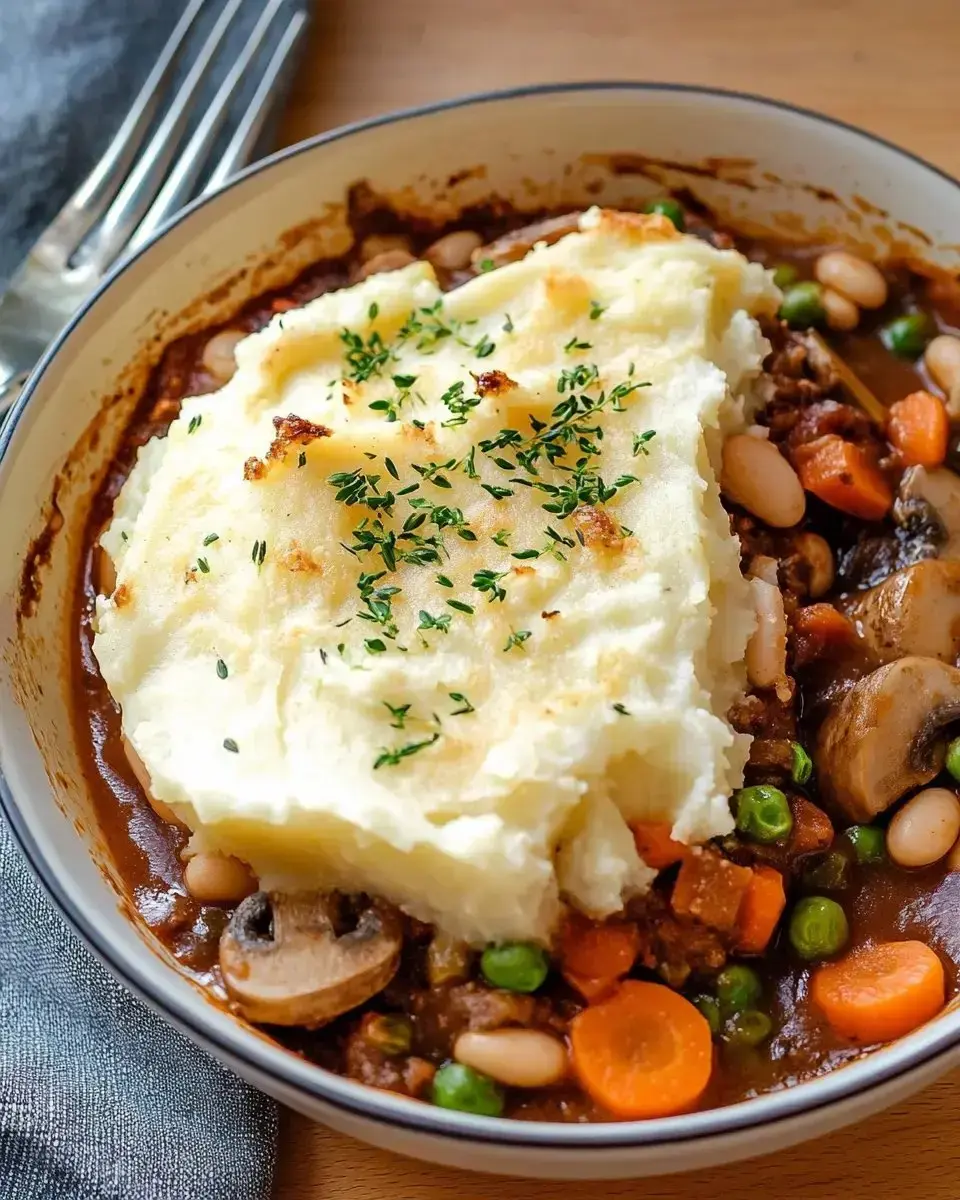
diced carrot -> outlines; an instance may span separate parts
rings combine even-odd
[[[818,659],[854,645],[857,640],[856,630],[849,618],[828,603],[817,603],[795,610],[792,619],[794,662],[795,667],[802,667]]]
[[[561,937],[559,951],[562,971],[593,980],[614,979],[627,974],[633,966],[640,949],[640,935],[636,924],[627,922],[602,924],[591,921],[579,915],[572,915],[565,923]]]
[[[794,464],[804,488],[831,506],[851,515],[867,520],[879,520],[889,511],[893,500],[892,489],[881,471],[856,444],[844,441],[838,434],[828,434],[799,448],[794,455]]]
[[[943,965],[935,952],[920,941],[884,942],[857,950],[839,961],[825,965],[814,972],[811,987],[811,1000],[824,1014],[834,1030],[843,1036],[865,1043],[887,1041],[903,1036],[937,1014],[945,1004],[945,982]]]
[[[828,815],[816,805],[803,797],[791,796],[789,802],[794,821],[788,845],[788,851],[791,858],[824,850],[830,846],[834,838],[834,828]]]
[[[272,301],[271,307],[274,313],[283,313],[289,311],[298,307],[297,301],[284,297],[278,297]]]
[[[712,1066],[712,1042],[709,1024],[696,1007],[678,993],[663,984],[627,980],[610,999],[585,1009],[571,1022],[570,1033],[573,1065],[582,1086],[599,1105],[618,1117],[632,1119],[656,1118],[690,1111],[709,1083]]]
[[[563,976],[573,989],[577,991],[589,1003],[594,1003],[607,997],[616,989],[620,982],[619,977],[591,978],[577,975],[569,970],[562,969]]]
[[[732,931],[735,927],[741,903],[750,884],[752,873],[750,868],[739,866],[711,850],[695,849],[684,858],[671,897],[671,904],[677,915],[692,917],[704,924],[721,931]]]
[[[925,390],[918,390],[890,406],[887,432],[889,441],[898,451],[904,464],[936,467],[942,464],[947,454],[949,434],[949,419],[944,405],[940,398]]]
[[[639,821],[631,825],[638,854],[645,864],[654,870],[661,870],[682,860],[690,848],[672,839],[672,827],[669,822]]]
[[[737,923],[737,947],[740,952],[750,954],[760,954],[765,950],[772,937],[786,904],[786,896],[782,874],[774,868],[760,865],[753,868],[753,875],[740,907]]]

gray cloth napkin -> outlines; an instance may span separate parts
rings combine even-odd
[[[266,1200],[270,1191],[277,1122],[274,1104],[210,1059],[119,986],[86,951],[55,911],[21,859],[7,829],[0,823],[0,1148],[0,1200]],[[103,151],[184,5],[183,0],[0,0],[0,282],[7,278],[34,239]]]

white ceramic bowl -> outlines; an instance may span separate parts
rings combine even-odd
[[[67,622],[86,504],[163,340],[227,314],[248,295],[288,279],[314,258],[346,248],[344,200],[349,186],[362,178],[409,207],[449,212],[493,193],[527,204],[619,203],[683,184],[734,219],[920,254],[946,265],[958,265],[960,194],[957,183],[900,149],[823,117],[746,96],[667,85],[600,84],[542,88],[459,100],[334,131],[276,156],[243,175],[222,194],[194,206],[109,280],[63,333],[32,377],[0,439],[0,504],[5,532],[0,549],[0,621],[5,649],[0,674],[0,760],[3,808],[26,856],[61,911],[116,976],[202,1046],[266,1092],[336,1129],[398,1151],[455,1166],[558,1178],[636,1176],[698,1167],[763,1152],[823,1133],[901,1099],[960,1061],[960,1012],[950,1011],[901,1042],[826,1077],[722,1109],[641,1123],[566,1126],[497,1120],[444,1111],[335,1077],[288,1053],[204,998],[119,904],[79,770],[66,690],[71,631]]]

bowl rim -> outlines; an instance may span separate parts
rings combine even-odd
[[[960,1018],[937,1030],[928,1025],[922,1043],[913,1046],[914,1035],[820,1077],[722,1107],[645,1121],[575,1124],[506,1120],[445,1110],[338,1076],[254,1034],[238,1021],[210,1024],[199,1021],[177,994],[153,983],[136,961],[128,962],[67,892],[32,830],[25,812],[0,768],[0,811],[37,879],[81,939],[123,984],[199,1043],[225,1059],[239,1062],[255,1073],[365,1120],[454,1140],[496,1144],[518,1148],[574,1152],[648,1148],[704,1140],[783,1123],[838,1104],[922,1068],[960,1044]],[[674,93],[777,111],[850,134],[855,140],[879,146],[958,189],[960,199],[960,180],[913,152],[853,124],[792,103],[742,91],[702,85],[652,81],[604,80],[536,84],[467,94],[392,111],[342,125],[275,152],[244,169],[214,194],[197,198],[161,226],[136,253],[118,263],[76,311],[36,364],[0,432],[0,467],[5,467],[16,431],[45,374],[67,340],[116,281],[177,226],[208,205],[218,203],[243,183],[303,154],[363,132],[483,104],[560,95],[585,95],[615,92]]]

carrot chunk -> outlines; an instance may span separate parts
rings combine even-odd
[[[936,396],[926,390],[918,390],[892,405],[889,411],[887,435],[890,442],[898,451],[905,464],[937,467],[943,463],[947,454],[949,434],[949,419],[943,402]]]
[[[811,986],[811,1000],[824,1014],[834,1030],[843,1036],[865,1043],[888,1041],[905,1035],[937,1014],[945,1004],[945,982],[943,965],[935,952],[918,940],[882,943],[857,950],[839,961],[825,965],[814,973]]]
[[[798,449],[794,456],[794,463],[804,488],[838,510],[866,520],[880,520],[892,506],[893,493],[885,477],[859,446],[843,440],[838,434],[828,434]]]
[[[616,979],[628,973],[632,967],[640,950],[640,937],[638,927],[632,923],[601,924],[573,914],[565,924],[562,932],[559,951],[562,971],[593,980]]]
[[[594,1003],[609,996],[616,989],[620,982],[618,977],[593,978],[581,976],[566,969],[562,969],[563,976],[569,985],[575,990],[589,1003]]]
[[[853,645],[857,640],[856,630],[852,622],[829,603],[817,603],[800,608],[793,614],[792,623],[794,661],[795,667],[802,667],[818,659]]]
[[[631,825],[638,854],[645,864],[655,870],[661,870],[682,860],[689,848],[671,838],[672,826],[667,822],[640,821]]]
[[[765,866],[756,866],[741,905],[737,922],[737,946],[740,952],[748,954],[760,954],[765,950],[772,937],[786,904],[786,896],[782,874],[773,868]]]
[[[598,1104],[622,1119],[648,1119],[690,1111],[709,1083],[712,1066],[712,1042],[709,1024],[693,1004],[666,985],[630,980],[624,982],[610,999],[584,1010],[571,1022],[570,1033],[573,1065],[582,1086]]]
[[[671,904],[677,915],[691,917],[719,931],[733,931],[742,901],[750,885],[752,873],[750,868],[739,866],[710,850],[696,849],[684,859],[671,896]]]

